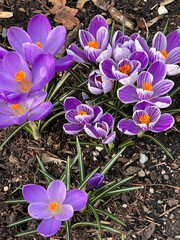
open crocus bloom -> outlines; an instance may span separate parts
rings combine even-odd
[[[83,50],[83,51],[78,48],[76,44],[71,44],[67,51],[68,55],[70,55],[74,56],[74,61],[83,63],[88,63],[88,59],[92,62],[100,62],[108,57],[111,57],[112,52],[112,48],[109,43],[109,45],[108,46],[109,41],[108,26],[105,19],[100,15],[98,15],[94,17],[89,26],[88,31],[80,30],[79,33],[79,41]]]
[[[123,119],[119,121],[118,126],[117,126],[119,130],[125,134],[130,135],[136,135],[144,131],[161,132],[166,130],[170,128],[174,125],[174,118],[169,114],[165,113],[161,115],[161,113],[158,107],[152,105],[152,103],[147,101],[141,101],[135,105],[134,109],[133,120],[129,120]]]
[[[51,102],[43,102],[47,95],[47,93],[42,91],[36,91],[36,92],[29,94],[28,98],[26,98],[26,100],[18,102],[19,103],[13,104],[8,104],[5,102],[0,102],[0,120],[1,118],[0,124],[0,128],[2,128],[16,124],[21,124],[25,122],[26,120],[33,121],[41,120],[50,114],[52,110],[53,106]]]
[[[65,132],[69,134],[76,134],[80,132],[80,131],[84,129],[84,125],[87,123],[92,123],[96,122],[102,117],[103,111],[101,107],[95,106],[92,107],[86,104],[84,104],[74,97],[69,97],[65,99],[64,104],[64,108],[66,112],[65,117],[70,123],[64,124],[63,127]]]
[[[94,126],[88,123],[85,124],[84,129],[87,134],[92,137],[98,139],[102,139],[102,143],[105,144],[107,144],[113,142],[115,138],[116,134],[115,132],[111,132],[109,135],[109,133],[114,123],[114,120],[111,114],[107,113],[102,116],[102,118],[97,122],[96,122]]]
[[[23,100],[27,97],[29,93],[40,90],[51,80],[54,75],[54,60],[52,56],[47,54],[42,54],[37,57],[32,66],[30,71],[28,64],[22,56],[15,52],[8,52],[0,63],[0,91],[4,97],[5,101],[13,104]]]
[[[62,221],[66,221],[72,218],[74,211],[78,211],[84,208],[86,204],[88,197],[87,193],[83,191],[74,189],[75,190],[69,190],[67,193],[65,185],[62,181],[56,180],[49,185],[47,190],[39,185],[30,184],[23,186],[23,196],[25,200],[29,203],[28,211],[30,216],[35,219],[44,219],[40,224],[37,229],[40,234],[45,237],[49,237],[53,235],[60,229]]]
[[[163,61],[156,61],[149,67],[148,71],[141,72],[138,77],[137,82],[137,87],[133,85],[129,86],[124,86],[118,89],[117,94],[118,98],[124,103],[129,103],[136,102],[142,100],[148,100],[150,101],[160,108],[164,108],[168,107],[171,103],[171,98],[168,96],[161,96],[167,94],[173,87],[174,86],[174,82],[170,80],[164,79],[164,78],[166,74],[166,67]]]

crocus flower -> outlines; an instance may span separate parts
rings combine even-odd
[[[1,47],[0,48],[0,59],[2,59],[6,54],[7,52],[8,54],[8,51]]]
[[[103,113],[103,111],[101,107],[95,106],[92,107],[86,104],[81,104],[83,103],[74,97],[69,97],[65,99],[64,104],[64,108],[66,112],[65,117],[70,123],[64,124],[63,127],[65,132],[69,134],[76,134],[80,132],[80,131],[84,129],[84,125],[87,123],[93,123],[98,121],[101,117]]]
[[[87,186],[87,190],[96,189],[102,186],[104,179],[104,175],[100,174],[101,173],[98,173],[94,174],[92,178],[88,181]]]
[[[15,51],[19,53],[24,56],[24,44],[27,43],[32,44],[37,46],[33,48],[33,55],[36,54],[48,53],[54,56],[57,54],[62,47],[65,41],[66,37],[66,29],[62,26],[58,26],[51,30],[51,26],[49,21],[48,20],[45,15],[39,14],[38,14],[31,19],[28,25],[27,32],[27,33],[23,30],[21,28],[15,27],[11,27],[8,31],[8,38],[9,42]],[[56,68],[56,72],[63,71],[67,69],[73,62],[73,58],[70,56],[66,56],[62,58],[55,61]]]
[[[141,72],[138,77],[137,82],[137,87],[133,85],[129,86],[124,86],[118,89],[117,94],[118,98],[124,103],[129,103],[136,102],[142,100],[148,100],[150,101],[160,108],[164,108],[168,107],[171,103],[171,98],[168,96],[162,96],[168,93],[173,87],[174,86],[174,82],[170,80],[164,79],[164,78],[166,74],[166,67],[163,61],[156,61],[149,67],[148,71]]]
[[[72,218],[74,211],[78,211],[84,208],[86,204],[88,198],[87,194],[83,191],[74,189],[75,190],[69,190],[67,193],[65,185],[62,181],[56,180],[49,185],[47,190],[41,186],[32,184],[30,184],[23,186],[23,196],[26,201],[30,204],[28,208],[28,212],[31,217],[35,219],[43,219],[37,229],[40,234],[45,237],[49,237],[53,235],[60,229],[62,221],[66,221]]]
[[[51,102],[43,102],[47,95],[47,93],[42,91],[36,91],[36,92],[29,94],[28,98],[25,100],[15,104],[8,104],[5,102],[0,102],[0,128],[3,128],[11,125],[24,123],[26,120],[33,121],[41,120],[50,114],[52,110],[53,106]]]
[[[108,26],[105,19],[100,15],[96,15],[92,20],[89,26],[88,31],[80,30],[79,33],[79,40],[80,44],[83,49],[83,51],[78,48],[76,44],[71,44],[68,49],[67,51],[68,55],[70,55],[74,56],[74,61],[82,63],[88,63],[88,59],[92,62],[100,62],[108,57],[111,57],[112,52],[112,48],[109,43]]]
[[[114,120],[111,114],[107,113],[105,114],[104,114],[98,122],[96,122],[94,126],[88,123],[85,124],[84,129],[87,134],[92,137],[98,139],[102,139],[102,143],[105,144],[107,144],[113,142],[115,138],[116,134],[115,132],[111,132],[109,135],[109,133],[114,123]]]
[[[158,107],[154,106],[151,102],[145,101],[141,101],[135,105],[134,109],[133,120],[128,120],[124,119],[120,120],[117,126],[119,130],[125,134],[130,135],[135,135],[139,134],[143,131],[149,131],[156,132],[156,133],[164,131],[170,128],[174,125],[174,119],[170,114],[166,113],[165,113],[161,115],[161,113]]]
[[[110,58],[103,60],[100,64],[100,71],[108,78],[114,80],[119,80],[120,83],[124,85],[132,85],[137,80],[138,74],[141,71],[147,66],[148,62],[148,58],[146,53],[138,51],[131,53],[130,52],[128,48],[118,48],[114,49],[113,54],[115,61],[114,60]]]
[[[111,91],[113,85],[113,81],[108,79],[107,77],[102,74],[100,70],[95,70],[91,72],[88,79],[88,88],[91,93],[96,94],[106,93]]]
[[[30,70],[26,61],[22,56],[15,52],[8,52],[3,58],[3,59],[0,63],[0,91],[4,96],[4,100],[12,104],[17,103],[21,101],[27,97],[29,93],[40,90],[51,80],[54,75],[54,60],[52,56],[47,54],[42,54],[37,57],[33,64]]]

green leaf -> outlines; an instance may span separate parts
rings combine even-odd
[[[118,110],[118,113],[122,116],[126,118],[130,118],[129,117],[125,112]],[[117,108],[112,105],[108,103],[104,103],[104,105],[114,110],[117,110],[115,109]]]
[[[165,26],[163,30],[163,34],[165,35],[168,25],[168,21],[167,21]]]
[[[123,15],[122,24],[122,31],[125,36],[125,20]]]
[[[139,187],[131,187],[119,189],[107,192],[103,197],[111,196],[112,195],[116,195],[122,193],[136,190],[144,188],[141,186]]]
[[[42,171],[44,170],[39,169],[39,171],[43,174],[45,178],[48,178],[50,182],[55,181],[53,180],[57,180],[56,179],[46,172]]]
[[[114,33],[115,20],[113,20],[111,27],[111,29],[109,37],[109,41],[112,46],[112,40]]]
[[[53,177],[48,177],[49,174],[47,172],[43,164],[38,155],[36,155],[36,157],[40,166],[41,170],[42,170],[42,174],[43,174],[45,178],[47,183],[48,183],[48,185],[53,181],[53,179],[52,181]]]
[[[127,147],[134,144],[134,141],[130,140],[128,140],[123,142],[117,147],[120,148]]]
[[[143,137],[144,137],[148,138],[154,142],[156,144],[161,147],[162,150],[166,152],[169,157],[174,160],[173,156],[171,154],[160,140],[158,140],[152,136],[151,136],[147,134],[143,134],[142,138]]]
[[[87,176],[86,177],[83,181],[83,182],[78,185],[77,189],[82,189],[85,185],[90,179],[99,169],[101,167],[98,167],[94,170]]]
[[[170,110],[166,109],[168,110],[163,110],[160,112],[164,113],[168,113],[172,115],[176,114],[174,113],[179,113],[180,111],[180,109],[168,109]]]
[[[85,81],[85,79],[78,73],[72,68],[71,67],[67,70],[73,77],[74,75],[75,80],[76,79],[81,83]]]
[[[69,156],[68,156],[66,164],[66,188],[68,192],[70,189],[70,171],[71,173],[70,164],[70,160]]]
[[[13,199],[5,201],[5,203],[10,204],[14,204],[19,203],[23,204],[28,202],[26,200],[22,198],[17,198],[19,199]]]
[[[77,227],[86,226],[94,227],[98,228],[98,225],[96,223],[88,222],[80,222],[75,224],[70,228],[72,229]],[[121,234],[121,232],[115,229],[105,225],[101,224],[101,228],[115,233]]]
[[[178,87],[173,90],[168,94],[171,98],[175,96],[180,90],[180,84]]]
[[[101,225],[100,221],[99,216],[96,211],[96,210],[91,204],[87,204],[87,205],[89,208],[93,213],[96,220],[99,232],[101,238]]]
[[[33,132],[29,125],[28,124],[22,128],[28,132],[33,136]]]
[[[96,212],[100,213],[109,217],[119,223],[124,226],[126,226],[126,224],[121,221],[121,220],[114,216],[114,215],[102,210],[96,208]]]
[[[33,218],[31,217],[26,217],[28,218],[21,219],[8,225],[7,226],[7,227],[11,227],[22,224],[29,221],[33,220]]]
[[[78,163],[79,169],[80,179],[80,183],[82,183],[85,177],[84,168],[84,162],[83,161],[81,149],[78,137],[76,137],[76,141],[78,156]]]
[[[0,150],[1,149],[6,145],[4,144],[8,143],[11,138],[15,135],[16,135],[17,132],[23,128],[29,123],[27,122],[24,123],[16,128],[16,129],[12,131],[9,135],[3,142],[0,146]]]
[[[70,228],[70,221],[65,221],[65,225],[66,235],[66,240],[70,240],[71,239]]]
[[[70,169],[74,166],[78,159],[78,155],[76,155],[76,156],[70,165]],[[61,176],[59,180],[64,181],[66,176],[66,169]]]
[[[88,145],[89,146],[95,146],[104,148],[102,144],[98,144],[89,142],[79,142],[80,145],[84,146]],[[71,141],[67,143],[71,144],[75,144],[77,143],[73,141]]]
[[[17,237],[23,237],[29,235],[33,235],[38,233],[37,229],[34,229],[26,231],[20,233],[14,236]]]

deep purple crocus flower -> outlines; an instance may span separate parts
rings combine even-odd
[[[102,74],[100,70],[95,70],[91,72],[88,79],[88,88],[90,92],[96,95],[97,94],[106,93],[111,91],[113,85],[113,81],[109,79],[105,76]]]
[[[88,181],[87,186],[87,190],[96,189],[97,189],[102,186],[104,179],[104,175],[100,174],[101,173],[97,173],[95,174],[94,174],[92,178]]]
[[[109,133],[114,123],[114,120],[111,114],[107,113],[105,114],[104,114],[98,122],[96,122],[94,126],[88,123],[85,124],[84,129],[87,134],[92,137],[98,139],[102,139],[102,143],[104,144],[108,144],[114,141],[116,134],[115,132],[111,132],[109,135]]]
[[[83,49],[83,51],[78,48],[76,44],[71,44],[67,50],[68,55],[70,55],[74,56],[74,61],[82,63],[86,63],[90,62],[88,60],[92,62],[100,62],[108,57],[111,57],[112,52],[112,48],[109,43],[108,24],[107,26],[106,20],[100,15],[98,15],[94,17],[90,23],[88,30],[89,31],[80,30],[79,33],[79,40],[80,44]]]
[[[135,135],[139,134],[143,131],[150,131],[158,133],[159,132],[165,131],[170,128],[174,125],[174,119],[170,114],[166,113],[165,113],[161,115],[161,113],[158,107],[154,106],[151,102],[145,101],[141,101],[135,105],[134,109],[133,120],[129,120],[123,119],[119,121],[118,126],[117,126],[119,130],[125,134],[130,135]]]
[[[164,78],[166,74],[166,67],[163,61],[156,61],[150,66],[148,70],[140,73],[137,80],[137,87],[133,85],[129,86],[124,86],[118,89],[117,94],[118,98],[124,103],[129,103],[136,102],[142,100],[148,100],[150,101],[160,108],[164,108],[168,107],[171,103],[171,98],[168,96],[162,96],[168,93],[173,87],[174,86],[174,82],[170,80]]]
[[[8,31],[8,39],[10,43],[14,50],[24,56],[25,47],[24,44],[27,43],[30,45],[34,45],[32,55],[38,55],[43,53],[47,53],[53,55],[51,56],[55,56],[59,51],[62,47],[65,41],[66,37],[66,29],[62,26],[58,26],[51,30],[51,26],[49,21],[48,20],[45,15],[39,14],[38,14],[31,19],[28,25],[27,32],[27,33],[23,30],[21,28],[15,27],[11,27]],[[66,56],[60,59],[56,60],[55,59],[55,64],[56,68],[55,71],[58,72],[63,71],[70,67],[73,62],[73,57],[71,56]],[[34,56],[31,60],[35,60]],[[30,62],[31,64],[34,62]]]
[[[49,185],[47,190],[41,186],[32,184],[30,184],[23,186],[23,196],[26,201],[30,204],[28,208],[28,212],[31,217],[35,219],[43,219],[37,229],[40,234],[45,237],[49,237],[52,236],[60,229],[62,221],[66,221],[72,218],[74,211],[78,211],[84,208],[86,204],[88,199],[88,195],[84,191],[73,189],[75,190],[70,190],[66,192],[65,184],[62,181],[56,180]]]
[[[26,100],[25,100],[15,104],[8,104],[5,102],[0,102],[0,128],[2,128],[16,124],[21,124],[25,122],[26,120],[33,121],[41,120],[50,114],[52,110],[53,106],[51,102],[43,102],[47,95],[47,93],[42,91],[38,91],[31,93]]]
[[[102,108],[98,106],[94,106],[92,107],[86,104],[81,104],[83,103],[74,97],[69,97],[65,99],[64,104],[64,108],[66,112],[65,117],[70,123],[64,124],[63,127],[65,132],[69,134],[76,134],[80,132],[80,131],[84,129],[84,125],[87,123],[93,123],[99,121],[103,114],[103,112]]]
[[[30,70],[26,60],[22,56],[15,52],[8,52],[3,58],[3,59],[0,63],[0,91],[4,97],[5,101],[13,104],[17,103],[21,101],[27,97],[29,93],[36,91],[42,90],[43,87],[51,80],[54,75],[54,68],[55,70],[54,60],[52,56],[47,54],[42,54],[37,57],[33,64]]]

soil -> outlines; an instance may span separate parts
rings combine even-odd
[[[171,129],[160,134],[153,134],[153,136],[162,141],[174,157],[174,161],[169,157],[156,145],[145,138],[140,139],[132,137],[136,144],[127,148],[105,177],[105,181],[108,182],[117,178],[123,178],[127,176],[135,174],[135,177],[126,185],[133,186],[137,184],[144,185],[143,189],[103,199],[97,206],[112,213],[126,223],[127,227],[123,227],[115,222],[108,218],[101,217],[104,223],[122,231],[125,235],[127,240],[137,239],[164,240],[180,239],[180,207],[179,203],[180,195],[180,176],[179,172],[180,168],[180,128],[179,117],[177,113],[175,126]],[[44,154],[57,159],[44,164],[47,170],[54,178],[59,178],[65,168],[65,163],[68,156],[72,159],[76,154],[75,146],[67,142],[75,140],[74,136],[66,135],[61,127],[65,121],[64,117],[54,120],[45,130],[42,137],[42,141],[38,142],[33,139],[30,134],[22,130],[15,135],[0,152],[0,212],[1,216],[0,221],[0,239],[5,240],[12,240],[17,233],[37,227],[38,222],[34,221],[23,224],[16,227],[7,228],[8,224],[27,216],[27,205],[16,204],[12,205],[5,204],[4,201],[15,198],[22,198],[21,187],[26,184],[32,183],[41,185],[47,187],[45,180],[42,175],[38,170],[39,166],[36,157],[37,153],[41,159]],[[0,0],[0,11],[6,11],[13,12],[13,17],[10,18],[0,19],[0,46],[9,49],[9,45],[5,34],[7,29],[11,26],[17,26],[26,30],[29,21],[36,13],[42,13],[47,15],[53,27],[58,24],[53,21],[54,16],[48,12],[52,7],[51,3],[46,0],[39,0],[35,1],[27,0]],[[143,36],[147,36],[147,30],[141,22],[148,22],[158,16],[157,10],[161,2],[160,0],[129,1],[121,0],[115,0],[115,8],[122,11],[123,14],[134,23],[136,30]],[[168,20],[167,34],[168,33],[180,27],[180,0],[175,0],[165,6],[169,12],[152,25],[149,29],[150,40],[157,30],[162,32]],[[103,166],[110,160],[105,151],[98,152],[98,156],[94,157],[95,147],[82,147],[86,174],[93,170],[96,166]],[[90,0],[85,4],[83,9],[78,11],[77,16],[86,29],[94,15],[102,14],[107,18],[111,18],[109,12],[96,7]],[[85,239],[92,240],[97,239],[97,233],[96,229],[82,227],[72,231],[72,240]],[[77,212],[72,221],[76,222],[81,221],[95,221],[92,215],[83,215]],[[2,143],[15,127],[10,127],[5,129],[0,129],[0,143]],[[117,153],[119,143],[128,139],[128,137],[118,132],[116,144],[112,154]],[[103,239],[122,239],[119,235],[103,231]],[[74,167],[72,173],[72,188],[76,187],[78,183],[77,172],[77,167]],[[173,100],[172,108],[179,108],[180,102],[180,94],[177,94]],[[148,157],[148,161],[143,165],[139,162],[140,154],[144,154]],[[52,239],[65,239],[65,232],[61,230]],[[36,240],[45,239],[38,235],[18,239],[32,239]],[[66,2],[69,7],[75,8],[77,1],[70,0]],[[176,88],[180,83],[180,78],[177,76],[171,78],[175,83]],[[79,139],[89,141],[84,134],[79,134]],[[70,77],[65,84],[76,82]],[[137,173],[141,170],[145,173],[142,177]],[[133,34],[130,30],[126,29],[127,34]],[[122,27],[117,23],[116,28]],[[62,88],[61,93],[65,90]]]

